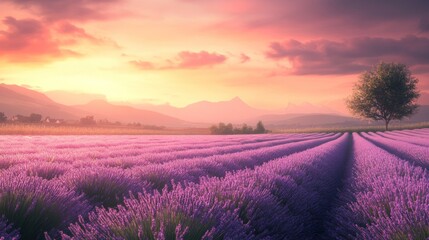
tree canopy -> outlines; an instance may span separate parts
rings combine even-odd
[[[230,123],[227,124],[223,123],[219,123],[217,126],[215,125],[210,128],[211,133],[214,134],[220,134],[224,135],[233,134],[263,134],[268,132],[261,121],[260,120],[257,124],[255,129],[254,129],[246,124],[244,124],[240,127],[235,127]]]
[[[6,122],[7,120],[7,116],[2,112],[0,112],[0,122]]]
[[[355,85],[352,96],[348,99],[347,104],[352,113],[358,116],[375,120],[384,120],[387,131],[390,120],[400,120],[415,113],[418,107],[416,101],[420,95],[417,89],[418,79],[414,77],[409,69],[406,65],[399,63],[386,63],[382,62],[371,69],[362,74],[359,82]]]

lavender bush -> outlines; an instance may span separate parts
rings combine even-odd
[[[149,185],[145,182],[141,181],[128,172],[121,170],[123,169],[112,168],[94,167],[92,168],[76,169],[67,173],[58,180],[66,186],[83,195],[95,206],[114,207],[122,202],[123,198],[131,193],[143,192],[145,189],[149,189]]]
[[[0,177],[0,215],[5,217],[10,224],[19,231],[22,239],[41,239],[45,232],[49,232],[54,233],[57,229],[61,229],[72,221],[76,221],[79,214],[85,214],[90,208],[83,199],[74,192],[69,190],[62,185],[55,182],[50,182],[36,177],[29,177],[23,174],[17,175],[2,174]]]

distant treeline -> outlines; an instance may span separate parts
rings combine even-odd
[[[114,122],[111,122],[105,119],[96,120],[94,116],[87,116],[83,117],[78,120],[71,120],[57,119],[49,117],[50,116],[43,118],[42,114],[33,113],[28,116],[20,115],[16,115],[9,117],[3,112],[0,112],[0,123],[23,124],[32,124],[55,125],[69,125],[74,126],[78,125],[91,126],[97,125],[104,126],[119,126],[137,128],[147,129],[154,130],[162,130],[166,128],[164,126],[150,125],[145,125],[138,122],[134,122],[126,124],[124,124],[118,121]]]
[[[246,124],[244,124],[240,127],[235,127],[230,123],[226,124],[224,123],[220,123],[216,126],[217,125],[214,125],[210,128],[211,134],[223,135],[238,134],[263,134],[268,132],[261,121],[260,120],[257,124],[255,129],[252,128],[254,127],[249,126]]]

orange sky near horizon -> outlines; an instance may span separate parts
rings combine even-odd
[[[429,19],[426,15],[429,9],[427,1],[412,0],[405,5],[400,1],[381,1],[356,4],[348,1],[330,0],[323,3],[312,0],[286,2],[279,0],[258,1],[254,0],[166,0],[150,1],[128,0],[58,0],[54,2],[47,0],[6,0],[0,2],[0,83],[24,85],[40,91],[63,90],[73,92],[105,95],[108,100],[117,102],[169,104],[176,106],[183,106],[201,100],[217,101],[229,99],[238,96],[254,107],[269,109],[283,108],[290,102],[330,103],[343,99],[349,94],[360,73],[379,61],[398,61],[408,65],[419,79],[421,92],[429,92]]]

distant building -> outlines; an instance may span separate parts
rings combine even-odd
[[[49,117],[46,117],[43,122],[49,124],[61,124],[65,122],[65,120],[61,119],[57,119]]]

